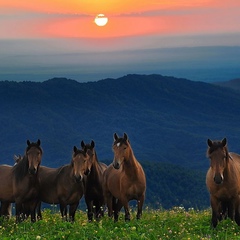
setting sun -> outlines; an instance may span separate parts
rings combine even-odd
[[[97,26],[105,26],[108,22],[108,18],[103,14],[99,14],[95,17],[94,22],[95,22]]]

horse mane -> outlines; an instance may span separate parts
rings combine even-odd
[[[13,173],[15,177],[16,181],[17,182],[21,181],[28,173],[29,163],[28,164],[28,159],[26,155],[24,155],[21,161],[19,161],[15,166],[14,164],[12,171],[13,169]]]

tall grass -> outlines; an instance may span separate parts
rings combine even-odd
[[[15,218],[8,219],[1,219],[0,230],[0,239],[13,239],[17,240],[37,239],[41,240],[58,239],[78,239],[89,240],[100,239],[104,240],[111,239],[115,240],[120,239],[124,240],[131,239],[173,239],[190,240],[199,239],[203,240],[208,239],[224,239],[228,240],[233,239],[240,239],[240,228],[233,222],[228,219],[219,223],[216,229],[211,229],[210,224],[211,213],[210,209],[202,211],[197,211],[192,209],[186,210],[180,207],[175,207],[170,210],[153,210],[146,208],[143,213],[141,220],[136,220],[136,211],[131,212],[132,218],[130,222],[125,222],[123,213],[120,214],[119,222],[115,223],[106,216],[99,222],[94,221],[91,223],[88,222],[86,212],[81,211],[77,211],[76,216],[76,221],[73,223],[63,222],[60,216],[60,213],[46,208],[43,212],[43,219],[35,223],[31,223],[29,219],[19,224],[15,224]]]

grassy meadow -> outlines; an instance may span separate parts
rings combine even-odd
[[[19,224],[15,224],[15,217],[8,219],[1,219],[0,230],[0,239],[4,240],[5,239],[25,240],[30,239],[46,240],[51,239],[81,239],[86,240],[101,239],[105,240],[110,239],[119,239],[123,240],[132,239],[179,239],[183,240],[202,239],[224,239],[228,240],[233,239],[240,239],[240,228],[233,222],[228,219],[220,222],[216,229],[212,229],[210,226],[211,210],[197,211],[192,209],[186,210],[181,207],[175,207],[170,210],[158,210],[144,209],[143,215],[141,220],[135,220],[136,211],[131,212],[131,222],[125,222],[123,211],[120,216],[119,222],[115,223],[106,216],[101,221],[89,223],[87,219],[86,212],[78,210],[76,214],[76,221],[73,223],[67,222],[63,222],[58,211],[56,210],[45,209],[43,212],[43,219],[32,224],[29,219]]]

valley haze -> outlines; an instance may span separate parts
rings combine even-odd
[[[0,40],[1,55],[0,56],[0,80],[23,81],[28,81],[41,82],[54,77],[64,77],[76,80],[82,82],[96,81],[110,77],[117,78],[127,74],[152,74],[152,73],[185,78],[196,81],[212,82],[217,81],[225,81],[236,78],[240,76],[240,46],[217,46],[185,47],[164,48],[130,49],[117,50],[105,49],[99,51],[79,49],[76,42],[72,40],[67,40],[69,48],[65,50],[66,45],[62,41],[52,40],[24,40],[20,41],[12,40]]]

